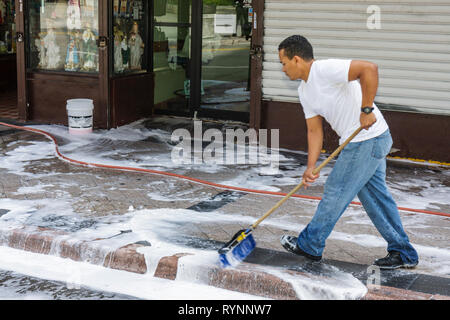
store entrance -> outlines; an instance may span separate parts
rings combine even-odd
[[[180,0],[154,0],[153,5],[153,68],[155,81],[154,96],[154,110],[156,114],[165,114],[187,116],[192,114],[190,94],[191,82],[192,75],[191,71],[193,67],[191,59],[191,30],[192,8],[192,1]]]
[[[0,0],[0,76],[0,119],[17,119],[19,118],[17,103],[17,70],[16,55],[15,30],[15,13],[14,0]]]
[[[198,109],[197,116],[202,117],[237,120],[248,122],[249,118],[250,94],[250,62],[251,24],[249,20],[251,12],[251,8],[246,7],[243,1],[230,0],[222,1],[203,1],[202,28],[201,85],[201,103]]]
[[[207,1],[193,0],[189,1],[177,0],[155,0],[153,11],[153,32],[154,51],[153,68],[155,76],[155,113],[228,120],[249,121],[250,97],[250,74],[249,70],[251,37],[251,9],[246,6],[244,1],[227,0]]]

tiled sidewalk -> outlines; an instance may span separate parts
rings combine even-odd
[[[274,225],[262,225],[257,232],[258,248],[236,269],[220,269],[214,264],[195,262],[192,253],[182,251],[172,252],[168,251],[166,255],[151,255],[145,256],[139,251],[152,246],[145,239],[133,238],[127,229],[119,234],[90,234],[81,240],[77,233],[109,216],[121,217],[130,213],[130,208],[139,210],[168,209],[187,209],[208,215],[208,204],[212,211],[220,209],[222,214],[230,217],[230,223],[218,223],[213,220],[197,221],[187,224],[181,221],[176,227],[182,237],[173,241],[188,241],[183,243],[198,247],[217,249],[236,231],[248,222],[237,222],[233,217],[243,211],[254,218],[275,203],[276,198],[245,194],[239,195],[186,181],[161,176],[76,166],[54,157],[29,161],[20,175],[0,168],[0,199],[23,201],[67,202],[67,206],[54,207],[55,211],[39,219],[39,208],[29,213],[37,215],[30,223],[0,230],[0,241],[2,245],[43,254],[52,254],[78,261],[85,261],[106,267],[138,273],[153,272],[153,276],[175,280],[185,269],[196,270],[195,276],[209,285],[276,299],[299,299],[292,285],[282,277],[267,272],[267,267],[281,268],[283,274],[295,277],[323,277],[326,273],[305,272],[306,260],[280,251],[277,239],[283,229]],[[412,299],[417,300],[450,299],[450,278],[426,274],[426,269],[420,272],[399,270],[383,273],[381,286],[370,289],[363,299]],[[352,274],[364,284],[367,279],[366,264],[372,258],[364,247],[356,247],[351,250],[353,256],[346,257],[347,261],[339,261],[331,253],[325,261],[326,265],[334,266]],[[28,144],[37,142],[50,143],[45,137],[28,132],[0,128],[0,156]],[[295,212],[300,222],[311,217],[313,205],[305,201],[300,209],[298,201],[286,203],[285,213]],[[169,201],[163,199],[149,198],[148,194],[173,195],[175,200]],[[330,246],[333,251],[345,250],[346,244],[335,241]],[[59,210],[73,210],[75,220],[70,220]],[[339,228],[344,228],[348,232],[357,232],[344,222]],[[427,245],[443,241],[439,237],[428,239]],[[0,217],[8,213],[6,209],[0,207]],[[443,231],[435,229],[437,235]],[[429,224],[431,228],[440,226]]]

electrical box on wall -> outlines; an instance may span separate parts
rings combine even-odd
[[[214,32],[217,34],[235,34],[236,32],[236,15],[234,14],[215,14],[214,17]]]

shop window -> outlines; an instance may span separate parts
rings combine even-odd
[[[15,25],[14,20],[15,12],[15,4],[14,0],[0,0],[0,55],[10,54],[15,53],[16,48],[14,39],[15,33]]]
[[[113,70],[116,75],[121,74],[140,73],[147,72],[148,66],[147,52],[148,42],[147,10],[148,1],[138,0],[131,1],[123,0],[112,0],[113,4],[112,8],[113,12]]]
[[[157,109],[181,110],[185,111],[188,106],[186,99],[190,97],[190,72],[191,68],[190,57],[191,48],[190,43],[192,13],[192,1],[186,0],[155,0],[153,3],[153,68],[155,76],[154,104],[157,105]]]
[[[192,4],[192,0],[154,0],[154,21],[157,23],[191,23],[191,17],[189,9]]]
[[[98,0],[27,0],[28,10],[27,28],[29,34],[28,67],[33,70],[98,73],[99,69],[97,39],[98,41]]]

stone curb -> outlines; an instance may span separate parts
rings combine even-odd
[[[70,259],[76,261],[81,261],[103,266],[108,268],[143,274],[147,273],[147,264],[145,256],[136,250],[144,245],[135,243],[126,245],[117,249],[102,245],[99,245],[95,242],[104,239],[83,240],[71,238],[69,233],[51,229],[38,227],[24,227],[15,229],[0,231],[0,245],[41,254],[48,254]],[[195,265],[195,273],[191,274],[185,272],[193,264],[184,264],[182,258],[193,254],[185,253],[178,253],[171,256],[158,258],[154,275],[156,277],[172,280],[182,277],[186,277],[214,287],[255,295],[278,300],[294,300],[298,298],[292,284],[276,276],[260,270],[255,265],[248,263],[241,263],[237,268],[223,269],[216,265],[205,263]],[[384,286],[368,287],[368,293],[361,299],[366,300],[450,300],[450,296],[436,295]],[[289,270],[290,275],[309,276],[308,274]]]
[[[369,288],[368,292],[363,299],[366,300],[450,300],[450,296],[446,296],[435,294],[436,295],[419,292],[413,291],[391,287],[379,286],[375,288]]]

